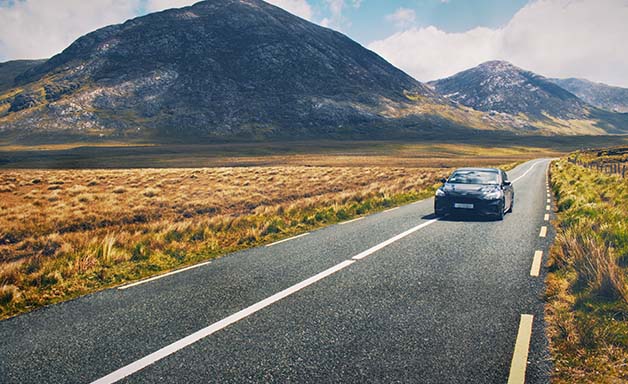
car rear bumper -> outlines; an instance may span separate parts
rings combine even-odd
[[[501,199],[493,200],[486,200],[473,198],[451,197],[448,196],[444,197],[436,197],[434,205],[435,212],[438,214],[461,214],[484,215],[499,215],[504,208]],[[456,204],[474,205],[473,208],[464,208],[456,207]]]

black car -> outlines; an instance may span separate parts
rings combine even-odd
[[[499,169],[491,168],[462,168],[454,171],[448,179],[442,179],[444,185],[436,191],[434,209],[437,216],[454,213],[468,213],[493,216],[500,220],[504,218],[505,213],[512,212],[514,201],[514,189],[505,172]]]

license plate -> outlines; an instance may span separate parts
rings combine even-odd
[[[456,203],[454,205],[455,208],[464,209],[474,209],[474,204]]]

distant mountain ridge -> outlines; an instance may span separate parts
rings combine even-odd
[[[421,135],[426,132],[468,129],[469,115],[475,128],[486,128],[478,114],[465,110],[435,94],[432,90],[342,34],[313,24],[260,0],[210,0],[188,7],[159,12],[100,29],[80,38],[61,53],[18,76],[19,89],[0,95],[0,127],[18,139],[33,136],[57,136],[135,138],[188,141],[222,139],[244,139],[326,137],[379,137]]]
[[[443,79],[432,81],[428,83],[436,92],[448,99],[480,111],[511,116],[522,124],[527,124],[533,131],[546,129],[559,134],[602,134],[606,132],[622,133],[628,130],[628,116],[602,111],[546,78],[533,72],[522,69],[504,61],[490,61]]]
[[[459,137],[497,132],[509,134],[600,134],[625,132],[623,116],[609,112],[600,113],[574,95],[541,77],[500,62],[494,62],[426,86],[343,34],[306,21],[261,0],[207,0],[188,7],[154,13],[100,29],[81,37],[62,52],[48,60],[11,73],[15,87],[0,91],[0,142],[54,142],[103,140],[165,142],[201,142],[245,140],[342,138],[365,139],[391,139]]]
[[[596,107],[610,111],[624,113],[628,113],[628,88],[617,87],[582,79],[574,78],[560,79],[551,78],[547,79],[574,94],[586,102]]]
[[[521,113],[542,117],[544,112],[551,110],[557,116],[563,118],[579,118],[583,117],[586,104],[576,96],[533,72],[524,70],[504,61],[489,61],[471,69],[466,70],[450,77],[428,83],[439,93],[450,99],[478,110],[503,112],[515,115]]]

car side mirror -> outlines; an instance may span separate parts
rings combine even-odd
[[[443,178],[440,180],[442,183],[446,183],[447,182],[447,178]]]
[[[512,182],[508,181],[504,181],[503,184],[503,186],[511,186],[512,184]]]

